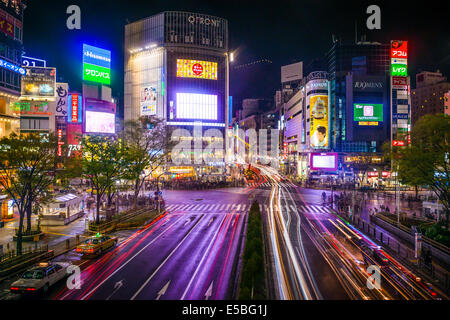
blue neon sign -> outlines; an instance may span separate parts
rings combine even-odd
[[[4,68],[20,74],[22,75],[26,75],[26,70],[20,66],[16,65],[2,59],[0,59],[0,67],[2,67]]]
[[[87,63],[93,65],[102,67],[110,69],[111,67],[111,51],[92,46],[85,44],[83,44],[83,63]]]

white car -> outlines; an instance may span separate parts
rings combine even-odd
[[[47,292],[50,286],[51,286],[60,280],[68,276],[67,269],[70,263],[60,262],[53,263],[40,263],[23,273],[20,279],[12,283],[10,287],[10,291],[14,293],[31,293],[39,291]]]

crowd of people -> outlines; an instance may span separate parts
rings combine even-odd
[[[239,187],[244,185],[244,181],[239,181],[227,182],[222,180],[206,181],[190,179],[176,179],[168,181],[162,181],[159,183],[159,187],[162,191],[163,189],[168,190],[200,190],[220,188],[233,187]],[[146,187],[148,189],[156,189],[156,183],[151,183],[149,182]]]

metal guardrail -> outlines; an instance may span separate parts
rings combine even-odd
[[[90,222],[88,229],[90,232],[97,233],[104,233],[114,231],[119,223],[125,221],[138,215],[149,210],[149,208],[143,208],[136,210],[132,210],[132,211],[127,213],[127,212],[122,213],[119,217],[115,218],[113,218],[113,220],[103,223],[99,225],[91,224]]]
[[[422,239],[423,241],[444,252],[447,254],[450,254],[450,248],[430,238],[423,235],[422,234]],[[406,227],[402,225],[398,225],[397,222],[391,219],[379,214],[375,216],[397,228],[410,234],[411,230]]]

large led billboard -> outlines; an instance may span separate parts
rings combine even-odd
[[[22,76],[21,91],[21,96],[32,97],[54,97],[56,88],[56,68],[32,67],[26,67],[26,75]]]
[[[369,121],[372,122],[383,122],[383,104],[375,104],[359,103],[355,103],[354,106],[354,121],[365,122]]]
[[[213,80],[217,80],[217,62],[203,61],[197,60],[181,59],[177,59],[177,67],[176,76],[184,78],[197,78]]]
[[[315,95],[310,97],[310,144],[312,148],[321,149],[328,148],[329,144],[328,139],[329,128],[328,119],[329,115],[328,104],[328,95]]]
[[[86,111],[85,116],[85,125],[86,123],[85,132],[88,133],[100,133],[115,134],[115,114],[113,113],[100,112],[90,111]]]
[[[333,171],[337,171],[338,167],[338,154],[336,153],[311,153],[310,156],[310,166],[311,170],[320,170]]]
[[[176,115],[177,119],[188,119],[211,120],[218,120],[218,99],[217,95],[206,94],[186,93],[177,93],[176,95],[177,99],[176,104]]]
[[[83,44],[83,80],[88,81],[96,82],[109,85],[111,81],[110,77],[111,73],[111,51],[88,45]]]

